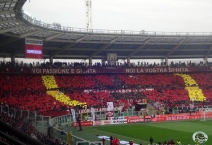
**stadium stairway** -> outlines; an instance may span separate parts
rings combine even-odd
[[[66,105],[71,106],[75,106],[79,105],[81,106],[86,105],[86,102],[80,102],[76,100],[71,100],[69,96],[65,95],[64,93],[59,91],[58,88],[59,88],[53,75],[44,75],[46,76],[42,76],[42,80],[45,86],[48,91],[47,92],[48,95],[52,96],[56,100],[60,102],[65,104]],[[56,89],[54,90],[49,90],[51,89]]]
[[[189,94],[188,94],[191,101],[200,101],[202,102],[206,100],[206,98],[203,93],[201,88],[199,88],[198,84],[196,82],[190,75],[186,74],[174,74],[177,75],[183,78],[186,88]]]
[[[147,113],[150,115],[158,113],[157,112],[155,108],[151,103],[147,103]]]

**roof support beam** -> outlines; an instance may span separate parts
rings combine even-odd
[[[83,36],[83,37],[76,39],[76,43],[80,42],[81,41],[87,37],[88,36]]]
[[[10,11],[0,11],[0,15],[4,14],[13,13],[15,12],[12,10],[8,10]]]
[[[171,51],[167,49],[153,48],[152,49],[138,50],[138,52],[142,51],[143,52],[148,52],[146,51],[153,52],[167,52]],[[98,49],[94,48],[80,48],[74,47],[76,48],[72,48],[69,50],[76,51],[95,51]],[[105,50],[101,50],[105,52],[105,51],[122,52],[132,52],[132,49],[109,49]],[[192,51],[208,51],[208,49],[176,49],[178,50],[174,50],[177,51],[187,52]],[[59,50],[62,48],[58,47],[43,47],[43,49],[48,50]]]
[[[70,43],[66,44],[66,45],[62,47],[62,49],[51,54],[52,58],[53,57],[58,54],[66,50],[71,47],[72,47],[77,43],[72,44],[74,43]]]
[[[109,44],[106,44],[100,47],[98,51],[97,49],[97,51],[92,53],[89,57],[92,57],[99,53],[108,47],[115,42],[118,38],[115,38],[111,40]]]
[[[117,39],[118,41],[118,37],[117,37],[113,39],[109,42],[112,43],[114,43]]]
[[[89,57],[93,57],[94,56],[105,49],[112,44],[106,44],[102,46],[99,48],[100,49],[92,53]]]
[[[16,34],[10,33],[4,33],[1,35],[5,35],[6,36],[19,38],[21,36]]]
[[[24,27],[22,26],[19,26],[15,27],[6,29],[0,30],[0,34],[4,33],[17,29]]]
[[[130,57],[132,56],[139,51],[150,41],[151,41],[152,38],[147,39],[144,43],[144,44],[138,46],[135,51],[134,51],[127,56]]]
[[[123,40],[130,38],[128,37],[122,37],[124,38],[120,41],[123,42],[125,41]]]
[[[207,58],[212,50],[212,46],[211,45],[205,57],[206,58]]]
[[[19,36],[19,39],[21,39],[29,36],[35,34],[39,32],[41,30],[36,31],[38,30],[32,32],[26,33],[25,33]],[[14,57],[15,56],[20,53],[21,48],[19,49],[17,49],[17,50],[13,52]],[[23,46],[22,46],[23,48],[25,47]]]
[[[186,38],[184,38],[177,44],[179,45],[174,46],[171,50],[166,56],[167,58],[180,46]]]
[[[13,0],[1,0],[0,3],[4,3],[13,2]]]
[[[24,38],[37,33],[40,32],[36,30],[36,31],[25,33],[20,35],[19,38]]]
[[[17,20],[13,19],[11,20],[1,21],[0,24],[8,23],[15,22]]]
[[[151,42],[147,44],[156,45],[178,45],[178,43],[174,42]],[[189,43],[185,42],[181,44],[188,45],[212,45],[212,42],[195,42]],[[85,43],[94,44],[98,43],[99,44],[108,44],[108,41],[82,41],[79,43]],[[136,44],[144,44],[144,42],[138,42],[140,41],[136,42],[129,42],[115,41],[117,42],[113,42],[113,44],[133,44],[131,43]],[[58,42],[62,42],[66,43],[65,42],[67,43],[72,42],[74,43],[75,41],[70,40],[66,40],[54,39],[56,40],[51,40],[49,41]]]
[[[16,37],[9,38],[5,40],[1,41],[0,42],[0,46],[2,46],[10,43],[18,40],[22,38],[24,38],[33,34],[37,33],[39,31],[34,31],[32,32],[31,32],[20,35],[19,36],[18,38]]]
[[[48,41],[58,37],[64,34],[62,33],[60,33],[46,38],[45,39],[44,41]]]

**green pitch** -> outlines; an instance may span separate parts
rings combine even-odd
[[[84,128],[82,132],[77,132],[76,136],[77,135],[83,137],[83,135],[86,140],[99,140],[96,135],[105,136],[111,136],[119,138],[121,140],[128,141],[133,140],[136,144],[142,143],[142,145],[148,145],[150,136],[152,136],[154,140],[154,143],[162,142],[171,140],[172,138],[175,142],[178,139],[180,139],[182,144],[186,145],[191,144],[189,145],[194,145],[194,141],[192,140],[192,136],[194,132],[198,131],[202,131],[206,133],[208,136],[208,140],[206,144],[207,145],[212,145],[212,121],[201,121],[197,120],[195,121],[188,121],[172,122],[154,123],[132,124],[117,125],[109,126],[104,126],[92,127]],[[109,144],[109,142],[106,143]]]

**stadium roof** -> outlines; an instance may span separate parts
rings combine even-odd
[[[94,59],[98,59],[106,57],[107,53],[117,53],[118,59],[124,59],[128,58],[135,59],[153,59],[176,58],[207,58],[212,57],[212,33],[179,33],[175,32],[171,33],[138,31],[110,30],[89,30],[77,28],[60,26],[59,24],[47,24],[33,18],[24,12],[22,8],[26,0],[0,0],[0,57],[15,57],[24,58],[25,42],[25,38],[43,39],[43,55],[45,59],[50,57],[57,58],[70,58],[87,59],[91,57]]]

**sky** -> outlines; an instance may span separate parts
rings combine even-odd
[[[95,29],[123,30],[146,31],[173,32],[212,32],[212,0],[92,0],[92,28]],[[49,23],[60,23],[62,26],[66,26],[80,28],[85,28],[86,19],[85,10],[85,0],[32,0],[28,0],[22,8],[36,18],[44,22]]]

